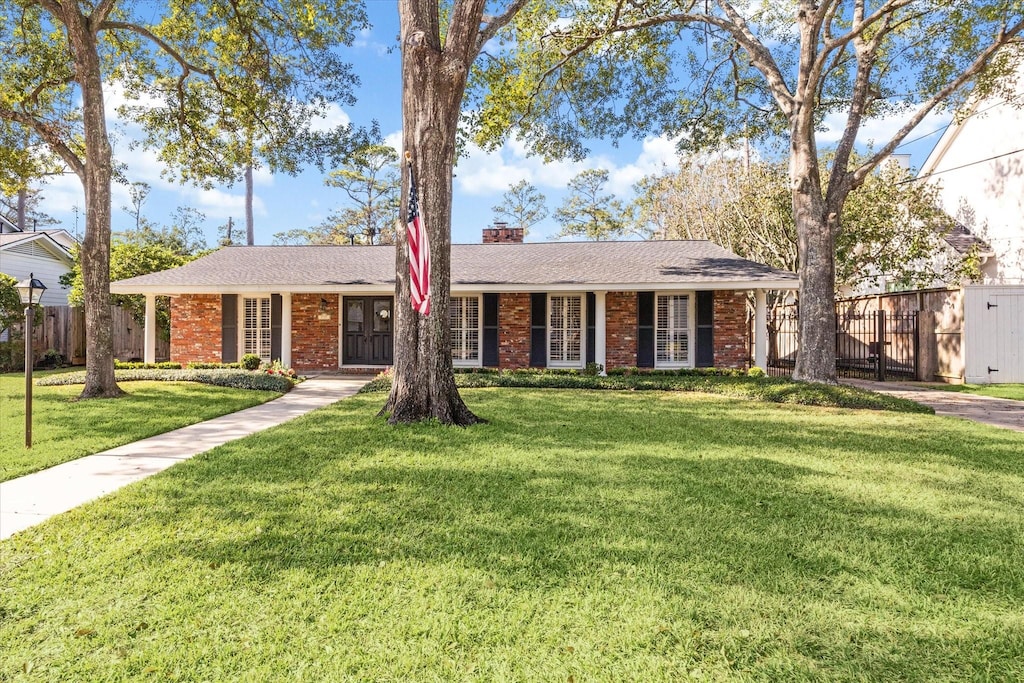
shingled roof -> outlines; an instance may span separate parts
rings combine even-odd
[[[639,241],[631,242],[556,242],[509,244],[452,244],[451,282],[453,291],[521,291],[647,289],[687,288],[692,289],[795,289],[796,275],[741,258],[708,241]],[[114,293],[148,293],[169,294],[192,293],[375,291],[394,289],[395,255],[393,246],[257,246],[224,248],[181,267],[115,282],[111,288]]]

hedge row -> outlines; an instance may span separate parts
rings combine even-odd
[[[233,369],[213,369],[209,370],[187,369],[144,369],[115,370],[115,377],[118,382],[137,381],[190,381],[219,386],[242,389],[275,391],[281,393],[289,391],[295,385],[291,380],[284,376]],[[85,371],[50,375],[37,381],[36,385],[43,386],[85,384]]]
[[[649,390],[701,392],[757,401],[827,407],[880,410],[915,413],[934,413],[933,409],[915,402],[848,386],[798,382],[782,378],[748,376],[741,371],[721,370],[699,370],[640,372],[634,374],[618,373],[606,377],[589,375],[573,371],[525,370],[498,371],[489,370],[473,372],[455,372],[456,385],[461,388],[541,388],[607,390]],[[362,392],[389,391],[392,378],[385,372],[363,387]]]

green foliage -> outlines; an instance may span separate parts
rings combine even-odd
[[[707,239],[745,258],[788,270],[797,269],[797,231],[793,216],[786,162],[756,162],[748,164],[724,149],[715,155],[683,155],[679,172],[644,177],[636,186],[637,198],[633,204],[643,231],[649,236],[671,239]],[[975,274],[977,266],[969,254],[958,258],[936,258],[947,251],[943,239],[953,227],[952,219],[941,210],[936,185],[914,181],[911,173],[895,164],[885,164],[849,195],[844,206],[842,228],[836,239],[836,285],[855,288],[877,286],[881,277],[904,288],[931,286],[936,280],[956,282]],[[821,164],[826,165],[831,155],[825,154]]]
[[[183,265],[200,255],[182,255],[164,243],[115,242],[111,248],[110,274],[112,280],[119,280],[165,270]],[[80,250],[75,248],[73,255],[75,260],[71,270],[60,278],[61,285],[70,287],[68,298],[70,306],[82,306],[84,302],[84,291]],[[145,325],[145,297],[141,295],[116,295],[110,297],[111,303],[128,310],[139,325]],[[169,339],[170,321],[169,300],[165,297],[157,297],[157,314],[158,332],[164,340]]]
[[[506,221],[513,227],[521,227],[525,237],[531,227],[538,223],[548,216],[549,212],[546,203],[546,197],[534,186],[525,180],[521,180],[517,183],[511,184],[502,197],[502,203],[492,207],[496,221]]]
[[[115,359],[114,365],[116,370],[162,369],[182,369],[181,363],[175,362],[166,362],[150,363],[131,361],[120,361]]]
[[[762,368],[755,366],[751,366],[747,371],[747,376],[754,378],[761,378],[766,376],[765,372]]]
[[[583,237],[590,240],[607,240],[623,235],[629,228],[631,223],[629,209],[612,194],[603,194],[609,175],[606,169],[588,169],[575,176],[569,183],[568,188],[569,193],[561,205],[554,213],[555,220],[562,225],[562,229],[555,237]]]
[[[227,369],[200,370],[196,369],[128,369],[115,371],[117,382],[141,381],[196,382],[229,388],[286,392],[294,386],[294,382],[286,376],[279,374],[273,374]],[[40,380],[36,383],[41,386],[56,386],[82,384],[86,381],[84,371],[51,375]]]
[[[262,362],[260,357],[255,354],[248,353],[241,356],[240,364],[243,369],[251,371],[258,369]]]
[[[13,276],[0,272],[0,332],[10,330],[12,326],[24,320],[24,306],[21,302],[20,296],[16,288],[18,280]]]
[[[202,370],[219,369],[242,369],[242,364],[237,362],[233,363],[216,363],[194,362],[190,362],[186,365],[188,369]]]
[[[742,370],[706,368],[702,369],[652,370],[629,368],[616,368],[605,377],[580,371],[536,369],[455,372],[456,385],[461,388],[483,388],[488,387],[561,389],[675,391],[708,393],[755,401],[853,409],[877,410],[932,414],[934,410],[915,402],[846,386],[798,382],[749,374]],[[390,374],[382,374],[364,386],[361,392],[380,392],[391,390]]]

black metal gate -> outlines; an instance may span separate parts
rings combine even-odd
[[[836,351],[836,371],[838,376],[864,378],[882,381],[889,379],[913,379],[917,378],[918,344],[918,315],[917,311],[903,312],[870,311],[837,314],[835,339]],[[798,348],[797,313],[791,309],[776,311],[768,320],[768,374],[775,376],[788,376],[792,374]]]

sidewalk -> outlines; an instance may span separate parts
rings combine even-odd
[[[254,407],[121,446],[15,479],[0,483],[0,540],[89,501],[100,497],[215,447],[282,423],[356,393],[371,377],[325,376],[305,380],[281,397]]]
[[[898,382],[882,382],[853,379],[842,379],[842,383],[873,391],[911,400],[932,407],[938,415],[958,417],[977,422],[1020,432],[1024,432],[1024,402],[932,389],[925,386]]]

